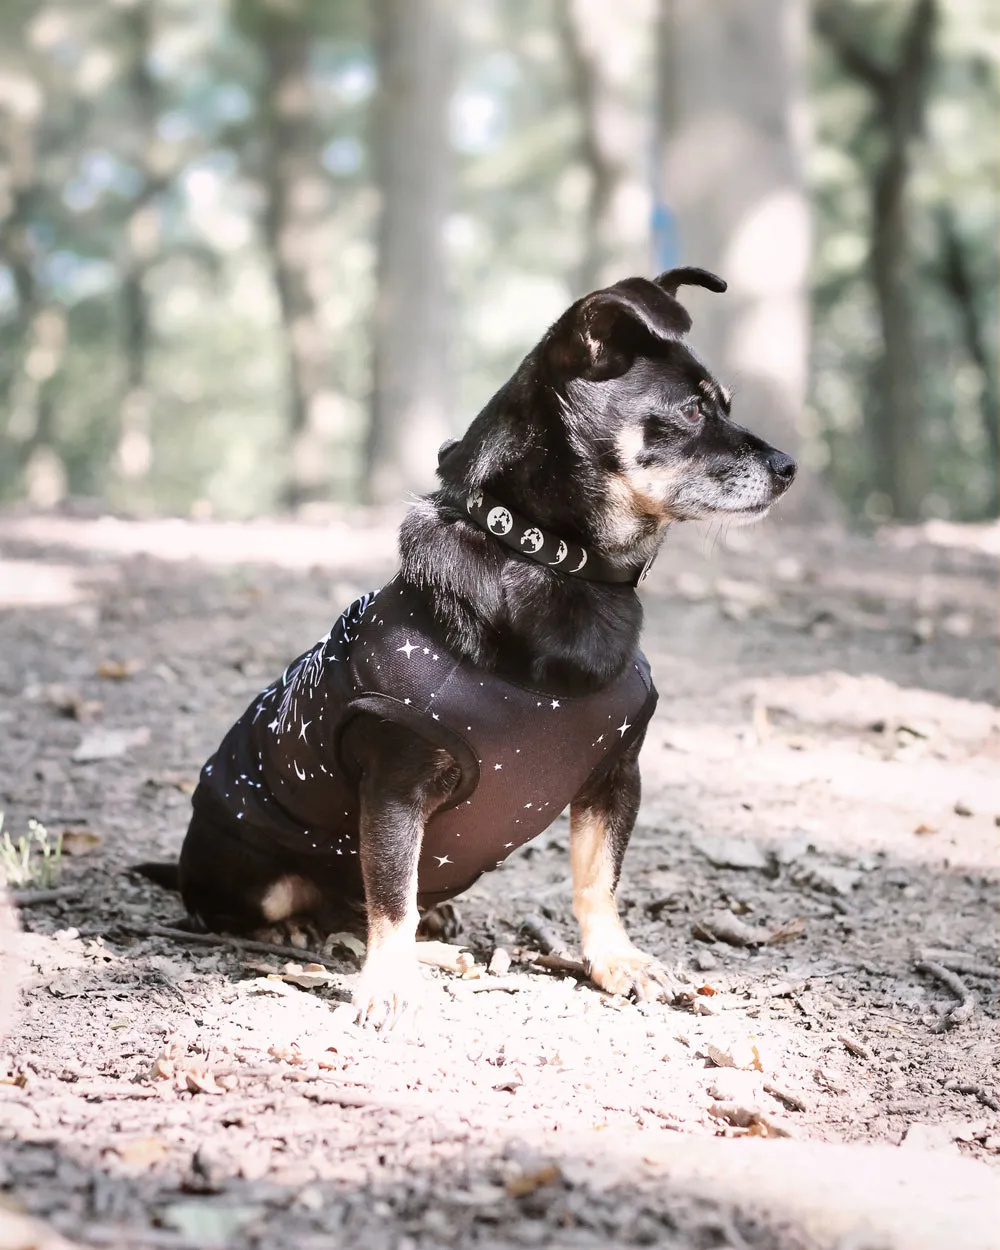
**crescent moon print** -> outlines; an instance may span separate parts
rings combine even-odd
[[[489,530],[495,534],[504,535],[510,532],[513,526],[513,520],[509,511],[503,507],[495,507],[487,514],[487,523]]]
[[[482,508],[483,502],[483,496],[481,492],[471,495],[467,500],[467,509],[470,513],[476,509]]]
[[[544,537],[540,529],[532,527],[528,529],[522,534],[520,542],[528,554],[535,554],[542,546],[544,542]]]
[[[556,557],[553,561],[549,562],[550,566],[558,565],[560,563],[565,559],[568,553],[567,543],[560,539],[556,554]]]
[[[580,562],[575,568],[568,570],[571,572],[576,573],[583,569],[587,562],[588,554],[586,550],[583,550]]]

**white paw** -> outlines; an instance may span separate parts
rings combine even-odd
[[[352,997],[358,1024],[378,1031],[405,1030],[413,1024],[425,1001],[425,989],[419,966],[412,956],[380,956],[367,959]]]
[[[598,987],[612,994],[634,997],[638,1002],[655,1001],[671,1001],[681,987],[679,981],[650,955],[629,944],[627,947],[595,953],[588,960],[591,979]]]

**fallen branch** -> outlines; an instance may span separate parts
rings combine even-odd
[[[571,975],[583,980],[590,980],[590,973],[587,965],[580,961],[557,954],[535,954],[529,961],[531,966],[538,967],[549,971]]]
[[[867,1048],[858,1040],[844,1033],[840,1033],[835,1036],[853,1056],[865,1060],[870,1059],[870,1053]]]
[[[16,907],[26,908],[79,897],[84,892],[80,886],[65,886],[48,889],[32,890],[10,890],[10,899]]]
[[[992,965],[960,953],[941,950],[926,950],[921,952],[920,957],[921,961],[930,961],[954,972],[976,977],[995,979],[1000,975],[1000,967]]]
[[[926,960],[920,960],[915,963],[915,969],[931,976],[943,984],[960,1001],[959,1005],[943,1015],[935,1028],[935,1032],[943,1032],[950,1028],[968,1021],[974,1011],[977,1004],[976,998],[967,988],[958,976],[937,962]]]
[[[771,1083],[764,1083],[763,1090],[793,1111],[802,1112],[806,1110],[806,1103],[795,1094]]]
[[[198,945],[233,948],[238,951],[269,954],[293,960],[299,963],[316,963],[341,971],[344,960],[336,961],[317,953],[295,947],[274,944],[236,937],[231,935],[203,934],[165,926],[140,926],[129,924],[119,924],[118,929],[139,936],[154,936]]]

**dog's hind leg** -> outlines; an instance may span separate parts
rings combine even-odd
[[[623,759],[594,785],[586,788],[570,806],[570,843],[573,885],[573,909],[581,930],[581,948],[593,982],[607,992],[633,996],[640,1001],[669,999],[676,982],[653,958],[633,945],[621,922],[615,896],[623,859],[639,807],[640,779],[637,758],[642,740],[632,745]]]

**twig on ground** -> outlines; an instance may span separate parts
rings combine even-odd
[[[9,891],[11,900],[16,907],[25,908],[78,897],[84,892],[80,886],[65,886],[48,889],[29,890],[31,889]]]
[[[992,965],[960,953],[943,950],[925,950],[920,953],[920,960],[933,962],[956,973],[961,973],[971,976],[992,979],[997,979],[1000,974],[1000,967]]]
[[[78,1097],[106,1099],[148,1099],[160,1097],[159,1090],[148,1085],[138,1085],[123,1081],[119,1084],[108,1082],[104,1083],[75,1081],[66,1081],[59,1084],[58,1088],[60,1093],[69,1093]]]
[[[740,1129],[746,1130],[750,1136],[791,1137],[792,1133],[785,1127],[757,1108],[745,1106],[732,1102],[713,1102],[708,1109],[709,1116]]]
[[[763,1090],[768,1093],[791,1110],[802,1112],[806,1111],[806,1103],[796,1095],[771,1083],[764,1083]]]
[[[528,915],[521,923],[520,927],[525,934],[534,940],[544,955],[556,955],[564,957],[569,957],[569,949],[559,934],[538,915]]]
[[[944,1085],[944,1090],[953,1091],[965,1095],[975,1095],[979,1102],[996,1112],[1000,1112],[1000,1099],[991,1091],[979,1084],[949,1080]]]
[[[864,1060],[870,1059],[870,1053],[866,1047],[859,1041],[842,1032],[836,1035],[838,1041],[842,1043],[849,1053]]]
[[[523,952],[529,966],[536,967],[553,972],[571,975],[583,980],[590,980],[589,968],[583,962],[558,954],[537,954],[533,952]]]
[[[133,935],[162,937],[178,941],[200,945],[230,947],[236,950],[275,955],[300,963],[317,963],[336,970],[343,970],[343,960],[337,961],[308,950],[236,937],[231,935],[204,934],[163,926],[140,926],[129,924],[119,924],[118,928]]]
[[[914,966],[917,970],[935,978],[948,988],[954,996],[960,1000],[960,1004],[942,1016],[934,1031],[941,1032],[960,1024],[967,1022],[972,1015],[977,1004],[976,998],[967,988],[958,976],[937,962],[926,960],[918,960]]]

